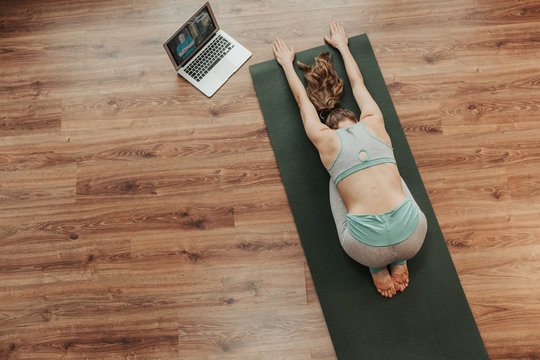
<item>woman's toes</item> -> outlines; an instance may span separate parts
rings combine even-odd
[[[396,294],[396,287],[394,282],[387,269],[382,270],[372,275],[376,289],[381,295],[387,298],[391,298],[392,296]]]
[[[405,290],[408,286],[408,281],[405,281],[402,285],[403,290]]]
[[[405,264],[401,265],[393,265],[391,266],[392,274],[392,279],[394,282],[396,288],[401,292],[402,292],[407,288],[409,283],[408,270]]]
[[[401,282],[403,283],[399,283],[399,285],[398,285],[401,293],[402,292],[407,288],[407,283],[405,282]]]

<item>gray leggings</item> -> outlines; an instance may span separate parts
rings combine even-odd
[[[346,253],[357,262],[372,269],[378,268],[382,268],[392,263],[398,263],[403,262],[413,257],[420,249],[423,243],[427,230],[427,223],[425,215],[418,206],[403,179],[401,179],[403,188],[405,194],[419,210],[419,222],[417,227],[413,233],[405,240],[395,245],[378,247],[365,244],[354,238],[348,230],[347,221],[347,210],[337,188],[332,180],[330,180],[329,190],[330,194],[330,203],[337,229],[340,242]]]

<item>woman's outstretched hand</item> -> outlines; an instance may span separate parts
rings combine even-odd
[[[325,42],[339,50],[340,48],[347,47],[348,41],[345,31],[342,25],[335,21],[330,25],[330,30],[331,36],[329,37],[325,36],[324,38]]]
[[[282,66],[293,63],[295,53],[292,47],[288,47],[284,41],[280,39],[275,39],[273,45],[273,49],[275,57],[279,64]]]

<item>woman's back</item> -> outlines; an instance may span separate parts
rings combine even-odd
[[[335,132],[339,135],[340,146],[338,154],[329,168],[329,172],[341,195],[349,213],[360,214],[380,214],[393,209],[406,198],[401,185],[401,179],[395,161],[389,137],[384,129],[378,129],[367,124],[371,129],[367,128],[363,121],[354,125],[339,129]]]
[[[338,185],[338,189],[347,209],[349,213],[356,214],[380,214],[392,210],[406,198],[403,191],[400,176],[396,165],[392,163],[382,163],[356,172],[343,179]]]

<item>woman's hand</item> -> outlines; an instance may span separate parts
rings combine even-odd
[[[294,50],[290,47],[288,47],[284,41],[280,39],[275,39],[273,45],[273,49],[275,57],[278,62],[282,67],[288,64],[292,64],[295,55]]]
[[[331,33],[331,37],[324,36],[325,42],[339,50],[344,47],[347,47],[348,43],[348,39],[342,26],[342,25],[335,21],[331,23],[330,29]]]

